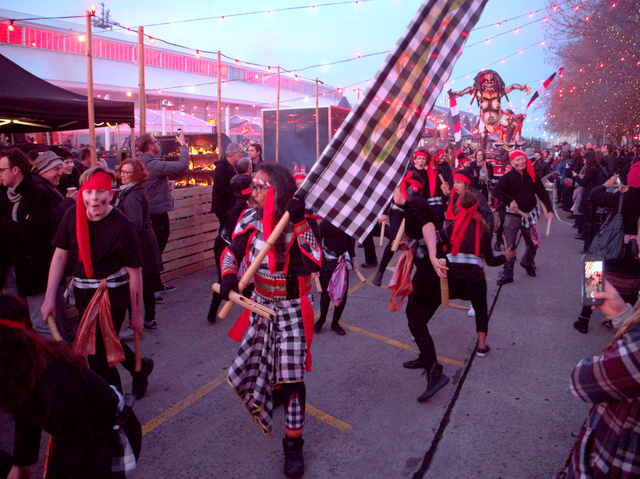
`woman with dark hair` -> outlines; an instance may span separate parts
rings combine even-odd
[[[591,200],[595,206],[603,206],[617,212],[620,196],[622,194],[622,215],[625,238],[625,252],[622,260],[605,260],[605,277],[615,288],[625,301],[632,304],[636,302],[640,288],[640,261],[638,257],[638,236],[640,232],[640,162],[636,162],[631,168],[628,177],[628,188],[624,186],[622,191],[607,191],[608,188],[614,189],[618,175],[614,175],[603,184],[594,188],[591,193]],[[584,334],[588,333],[588,325],[592,312],[591,308],[585,306],[572,326],[578,331]],[[606,321],[603,325],[607,325]]]
[[[474,160],[469,165],[468,169],[472,172],[471,187],[476,190],[480,191],[486,200],[489,201],[489,194],[491,182],[494,180],[494,174],[492,165],[487,160],[485,150],[479,147],[474,153]]]
[[[587,253],[594,233],[591,228],[586,228],[586,226],[592,224],[595,216],[590,197],[593,188],[604,183],[607,178],[603,170],[602,165],[597,158],[596,153],[593,149],[588,149],[584,156],[585,163],[584,168],[584,173],[577,173],[569,169],[564,172],[567,177],[571,176],[576,183],[583,188],[580,204],[578,205],[579,223],[579,232],[575,239],[584,239],[584,252]]]
[[[127,408],[125,414],[124,398],[100,377],[88,369],[84,360],[71,352],[68,347],[42,339],[25,325],[28,320],[28,312],[23,301],[17,297],[1,294],[0,299],[0,399],[0,409],[12,414],[15,420],[15,434],[14,455],[10,464],[0,464],[0,477],[19,479],[29,477],[28,466],[37,463],[40,448],[41,430],[52,435],[46,478],[51,479],[111,479],[113,445],[122,437],[113,427],[126,418],[126,424],[122,424],[137,457],[140,450],[141,429],[135,415]]]
[[[122,184],[115,203],[115,207],[122,211],[135,227],[141,246],[142,272],[143,282],[143,300],[145,315],[143,324],[146,329],[154,329],[158,327],[155,318],[155,311],[154,278],[163,268],[159,247],[152,225],[150,217],[149,195],[144,185],[148,179],[148,173],[143,163],[137,159],[126,159],[120,165],[119,172]],[[133,331],[129,329],[121,334],[121,339],[133,339]]]
[[[252,262],[285,212],[290,214],[290,221],[261,264],[253,278],[255,288],[251,299],[276,311],[276,316],[268,319],[246,310],[228,335],[237,341],[242,341],[237,356],[229,370],[228,381],[264,432],[270,433],[274,404],[273,397],[275,389],[280,389],[285,407],[285,436],[283,443],[285,458],[285,474],[289,477],[300,477],[304,472],[304,463],[302,454],[306,391],[304,381],[304,371],[311,368],[311,357],[309,350],[313,336],[313,316],[310,273],[320,270],[322,254],[315,232],[305,218],[304,200],[292,197],[297,188],[292,173],[282,165],[265,162],[253,178],[252,189],[256,207],[243,212],[235,228],[231,244],[224,251],[222,257],[222,277],[220,292],[223,298],[228,299],[229,292],[238,290],[238,272],[245,255]]]

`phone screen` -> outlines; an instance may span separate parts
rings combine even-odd
[[[604,259],[600,257],[586,256],[583,259],[583,285],[582,289],[583,293],[583,305],[595,305],[602,304],[604,300],[594,298],[594,293],[604,291]]]

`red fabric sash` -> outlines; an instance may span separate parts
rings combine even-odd
[[[464,236],[469,225],[470,225],[471,219],[475,219],[475,234],[474,253],[476,256],[480,256],[480,243],[481,229],[480,216],[478,212],[478,206],[476,202],[474,205],[467,209],[461,208],[458,203],[459,211],[455,218],[455,221],[453,231],[451,238],[452,249],[451,254],[455,256],[460,250]]]
[[[453,221],[455,218],[456,214],[454,210],[454,203],[456,194],[453,190],[451,193],[452,194],[447,210],[445,218],[448,220]],[[458,205],[458,210],[459,208],[459,203]]]
[[[428,182],[429,180],[430,198],[434,198],[436,189],[437,167],[434,163],[428,163],[426,168],[427,172]]]
[[[106,279],[102,279],[100,287],[96,291],[85,311],[79,326],[77,335],[73,344],[73,351],[84,356],[91,355],[95,355],[96,328],[99,321],[106,352],[106,358],[109,366],[112,367],[121,362],[125,359],[124,351],[112,323],[110,300],[106,283]]]
[[[406,297],[413,291],[413,287],[410,275],[414,256],[413,248],[404,251],[399,259],[393,276],[388,287],[393,293],[390,301],[388,305],[388,309],[395,312],[399,311],[401,308],[405,297]]]

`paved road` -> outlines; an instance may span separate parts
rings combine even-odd
[[[387,309],[390,291],[365,284],[352,285],[343,320],[347,335],[339,337],[327,328],[313,340],[313,371],[307,375],[307,423],[304,434],[306,478],[517,478],[552,478],[563,465],[589,407],[568,393],[569,372],[581,358],[599,352],[611,336],[592,320],[592,330],[584,337],[570,327],[579,311],[580,245],[573,239],[574,231],[568,224],[554,222],[550,238],[543,238],[537,261],[538,277],[530,278],[517,264],[515,283],[498,288],[495,282],[500,269],[488,269],[489,303],[495,302],[487,339],[493,350],[485,359],[472,356],[476,339],[474,319],[467,316],[468,302],[453,300],[454,307],[439,310],[429,324],[441,361],[452,382],[423,405],[415,401],[427,384],[420,372],[402,369],[402,362],[415,356],[417,349],[407,328],[405,312],[393,313]],[[139,463],[139,478],[283,478],[282,439],[284,432],[282,408],[275,413],[273,434],[264,436],[226,382],[226,372],[238,346],[225,335],[239,312],[237,308],[227,320],[211,325],[205,320],[214,272],[211,268],[173,281],[178,290],[165,295],[167,303],[158,307],[159,329],[144,334],[143,351],[156,362],[147,397],[138,402],[135,408],[144,427],[143,455]],[[1,448],[10,449],[10,427],[5,417],[0,442]],[[130,379],[122,372],[126,389]],[[363,270],[370,279],[375,271]],[[385,285],[391,277],[390,271],[385,276]]]

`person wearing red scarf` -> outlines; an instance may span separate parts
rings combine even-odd
[[[490,266],[499,266],[515,256],[515,252],[509,248],[504,255],[493,256],[491,245],[492,232],[478,209],[478,198],[482,197],[481,193],[475,194],[468,190],[463,192],[456,201],[457,205],[455,217],[439,234],[440,240],[445,246],[449,268],[448,274],[450,298],[470,300],[475,313],[478,342],[476,354],[480,357],[486,356],[491,349],[486,343],[488,328],[487,288],[483,265],[485,261]],[[433,300],[439,303],[440,299],[434,296]]]
[[[427,376],[427,387],[418,398],[419,403],[426,401],[449,382],[449,378],[443,373],[443,366],[438,362],[434,342],[429,332],[428,323],[440,304],[440,277],[446,277],[446,269],[439,264],[438,259],[444,257],[443,249],[437,245],[436,230],[442,228],[442,221],[420,192],[424,186],[421,178],[409,172],[403,179],[394,193],[394,202],[405,209],[405,233],[409,238],[413,247],[405,252],[399,262],[403,267],[397,267],[389,287],[395,293],[389,307],[393,310],[399,310],[403,297],[408,294],[406,310],[409,328],[420,351],[420,356],[416,359],[402,364],[409,369],[424,369]],[[417,268],[412,279],[408,278],[413,264]]]
[[[520,150],[513,150],[509,156],[512,169],[502,176],[500,180],[493,190],[493,196],[506,205],[506,211],[504,225],[504,234],[506,242],[509,248],[514,248],[518,231],[520,231],[526,244],[526,250],[520,264],[526,271],[529,276],[536,277],[535,257],[539,242],[535,225],[539,217],[536,195],[548,210],[545,216],[548,221],[552,221],[554,217],[552,205],[547,192],[524,152]],[[513,282],[515,257],[505,263],[503,273],[497,282],[500,286]]]
[[[41,309],[44,318],[54,314],[55,296],[57,287],[68,263],[72,264],[73,285],[77,308],[82,319],[74,343],[74,352],[88,356],[89,367],[121,391],[123,390],[116,364],[121,363],[133,375],[133,394],[140,399],[146,392],[149,375],[153,369],[153,360],[143,357],[142,371],[135,373],[135,355],[128,346],[120,343],[118,333],[130,305],[132,330],[142,333],[142,263],[139,239],[134,226],[123,214],[109,203],[113,197],[112,182],[115,178],[115,173],[102,167],[94,167],[84,172],[79,180],[81,186],[77,200],[77,207],[68,209],[61,222],[53,242],[56,248],[51,263],[45,299]]]
[[[289,477],[300,477],[304,472],[302,431],[305,421],[306,391],[303,374],[311,368],[310,348],[314,331],[310,273],[321,270],[322,250],[317,240],[318,232],[313,230],[315,223],[309,224],[305,216],[304,200],[292,197],[296,189],[293,174],[283,165],[265,162],[253,178],[252,195],[257,207],[244,210],[235,228],[231,244],[224,250],[221,260],[222,279],[219,292],[226,300],[231,290],[238,291],[238,272],[244,259],[254,260],[285,211],[290,214],[290,221],[283,232],[273,245],[254,276],[253,300],[275,311],[277,315],[268,319],[245,310],[229,333],[230,337],[241,343],[236,357],[229,370],[228,381],[265,434],[271,432],[275,395],[279,391],[285,408],[285,436],[283,443],[285,458],[285,474]]]

